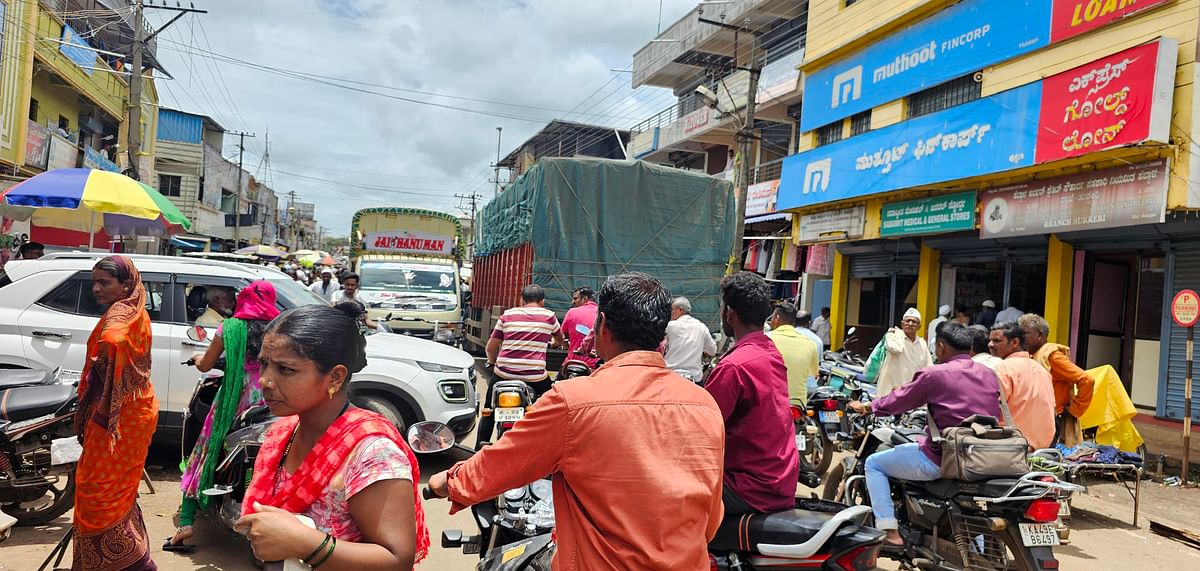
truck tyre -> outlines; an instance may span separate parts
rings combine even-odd
[[[372,394],[354,397],[352,400],[353,404],[361,408],[380,414],[390,422],[396,426],[402,436],[406,436],[407,424],[397,407],[384,397]]]

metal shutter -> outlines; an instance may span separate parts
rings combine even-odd
[[[1164,314],[1165,327],[1169,328],[1169,341],[1166,358],[1167,362],[1166,376],[1167,382],[1164,411],[1167,418],[1183,420],[1184,414],[1184,390],[1186,367],[1186,329],[1176,326],[1170,316],[1169,305],[1175,293],[1181,289],[1200,290],[1200,249],[1178,249],[1174,254],[1171,270],[1172,277],[1164,294],[1165,304],[1169,309]],[[1196,397],[1200,390],[1200,358],[1200,350],[1196,350],[1193,364],[1193,420],[1200,423],[1200,408]]]
[[[917,275],[919,268],[920,256],[919,252],[904,252],[900,253],[887,252],[883,253],[858,254],[850,257],[850,278],[867,278],[890,277],[894,275]]]

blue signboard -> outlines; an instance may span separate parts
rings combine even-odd
[[[69,25],[64,24],[59,49],[66,57],[79,66],[88,75],[93,75],[93,69],[97,64],[97,54],[86,40],[80,37],[77,31]]]
[[[806,75],[800,127],[802,131],[810,131],[838,120],[1035,50],[1049,44],[1052,0],[965,0],[843,59]]]
[[[907,121],[788,157],[783,162],[777,210],[807,206],[969,177],[1033,165],[1036,142],[1037,118],[1040,107],[1042,84],[1038,82]]]

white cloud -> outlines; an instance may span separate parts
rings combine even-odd
[[[205,0],[199,7],[210,10],[208,15],[190,16],[175,24],[159,44],[159,57],[176,80],[159,83],[164,104],[214,116],[227,128],[258,133],[248,144],[247,169],[254,172],[269,130],[276,192],[295,191],[300,199],[317,203],[317,220],[334,234],[346,234],[353,211],[366,206],[391,205],[455,210],[454,194],[477,190],[491,197],[488,164],[495,158],[496,126],[504,126],[504,154],[561,113],[392,92],[398,96],[540,120],[536,123],[424,106],[293,79],[185,54],[190,45],[206,49],[200,21],[213,51],[263,65],[401,88],[568,111],[615,75],[609,69],[629,66],[634,52],[655,35],[659,5],[652,0],[431,0]],[[668,105],[662,92],[639,93],[636,100],[618,104],[630,94],[628,74],[621,74],[569,119],[626,127]],[[296,178],[282,172],[358,184],[419,189],[412,192],[379,192]],[[696,4],[696,0],[665,0],[664,28]],[[236,111],[225,98],[209,66],[219,66]],[[588,117],[579,111],[632,118]],[[226,146],[226,157],[237,149]]]

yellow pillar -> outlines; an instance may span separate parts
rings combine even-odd
[[[831,308],[831,327],[830,336],[831,346],[835,348],[842,346],[847,325],[846,320],[846,313],[847,297],[849,286],[849,258],[843,255],[835,250],[832,281]]]
[[[940,282],[940,251],[932,248],[922,243],[920,251],[920,260],[917,287],[917,308],[921,313],[924,323],[929,323],[937,316],[937,304]]]
[[[1049,341],[1066,345],[1070,339],[1071,317],[1071,301],[1073,286],[1073,272],[1074,252],[1071,246],[1059,240],[1056,235],[1051,235],[1048,243],[1045,318],[1049,324],[1050,330]]]

